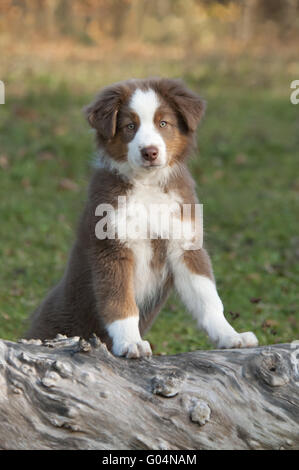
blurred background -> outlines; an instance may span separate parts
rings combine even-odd
[[[161,76],[181,78],[208,101],[208,108],[198,134],[198,150],[190,160],[190,167],[197,184],[198,194],[203,205],[206,243],[212,258],[219,292],[224,302],[226,316],[237,330],[254,330],[262,345],[299,339],[298,291],[299,269],[298,176],[299,106],[290,103],[290,83],[299,78],[299,0],[45,0],[0,0],[0,78],[5,84],[6,100],[0,111],[0,337],[15,340],[24,332],[26,319],[63,272],[79,215],[83,207],[95,149],[93,135],[84,118],[81,108],[91,101],[101,87],[112,82],[134,77]],[[211,347],[204,335],[196,330],[195,324],[177,298],[173,294],[148,336],[156,354],[173,353]]]

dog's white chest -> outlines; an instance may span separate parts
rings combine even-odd
[[[130,249],[132,250],[134,257],[134,284],[135,300],[140,309],[146,302],[150,302],[155,296],[165,279],[166,275],[166,266],[161,270],[157,270],[153,268],[152,263],[153,254],[150,240],[136,240],[130,244]]]
[[[132,191],[125,197],[120,197],[116,214],[115,226],[117,238],[124,239],[129,243],[133,240],[139,240],[163,238],[170,238],[170,231],[172,227],[171,221],[175,214],[179,212],[181,200],[180,196],[174,192],[164,192],[160,187],[143,184],[136,184]]]
[[[116,219],[116,232],[121,240],[125,231],[125,237],[124,242],[133,252],[135,265],[134,276],[134,280],[135,296],[137,305],[142,306],[146,301],[150,301],[161,287],[166,279],[167,271],[166,265],[159,270],[153,267],[153,258],[152,239],[163,238],[169,238],[167,233],[168,227],[165,222],[170,216],[175,207],[179,205],[180,197],[174,193],[165,193],[159,187],[140,184],[135,187],[123,201],[123,205],[118,208],[118,213]]]

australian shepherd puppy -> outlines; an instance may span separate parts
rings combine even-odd
[[[87,121],[95,129],[99,154],[99,162],[90,182],[87,203],[79,224],[77,235],[63,278],[51,291],[33,315],[27,338],[53,338],[59,333],[71,336],[78,335],[88,339],[94,332],[115,355],[135,358],[152,355],[150,344],[142,338],[163,305],[172,287],[176,289],[183,302],[213,343],[219,348],[253,347],[259,344],[253,332],[237,333],[225,318],[222,303],[218,295],[209,256],[202,244],[202,225],[194,222],[198,203],[194,188],[194,182],[184,162],[194,143],[196,130],[205,108],[203,100],[177,80],[152,78],[145,80],[129,80],[106,87],[86,109]],[[176,221],[176,228],[184,228],[182,236],[173,236],[173,229],[165,226],[165,221]],[[184,215],[183,207],[190,205],[189,217]],[[148,230],[148,218],[152,226]]]

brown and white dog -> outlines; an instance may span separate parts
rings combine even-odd
[[[134,210],[123,211],[117,204],[120,197],[124,197],[127,205],[131,209],[137,201],[147,208],[152,205],[159,205],[170,213],[174,203],[181,207],[185,204],[196,205],[198,201],[194,189],[194,183],[185,164],[185,160],[194,143],[195,131],[204,111],[204,102],[194,93],[186,88],[181,81],[154,78],[146,80],[129,80],[106,87],[86,109],[87,119],[96,132],[99,154],[99,164],[94,173],[90,184],[87,203],[80,221],[77,235],[64,276],[48,295],[33,315],[27,338],[51,338],[60,333],[70,336],[78,335],[87,339],[94,333],[104,341],[115,355],[133,358],[151,355],[151,346],[141,338],[163,305],[172,286],[174,286],[188,309],[215,345],[221,348],[253,347],[257,345],[257,340],[253,332],[237,333],[224,317],[222,303],[217,292],[209,256],[203,247],[186,250],[180,240],[162,236],[162,229],[156,219],[154,226],[155,237],[119,237],[121,223],[145,225],[144,214]],[[112,219],[116,237],[96,237],[96,227],[103,213],[97,207],[114,207],[118,217]]]

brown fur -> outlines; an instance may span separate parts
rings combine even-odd
[[[60,333],[70,336],[79,335],[88,339],[94,332],[111,348],[111,341],[106,332],[105,326],[113,321],[131,316],[140,315],[140,334],[148,329],[164,302],[172,285],[172,275],[170,274],[151,303],[139,312],[135,301],[133,284],[134,262],[132,251],[117,240],[98,240],[95,235],[95,226],[99,219],[95,215],[96,206],[103,203],[116,204],[118,196],[125,195],[132,188],[132,184],[113,171],[102,169],[94,172],[89,188],[87,203],[79,223],[76,240],[70,254],[69,261],[63,278],[51,291],[32,316],[31,326],[25,337],[30,338],[50,338]],[[194,142],[194,132],[204,112],[204,103],[198,96],[186,89],[180,81],[154,78],[149,80],[131,80],[105,88],[91,105],[86,108],[87,120],[96,130],[98,143],[110,157],[117,161],[125,161],[127,144],[133,136],[125,126],[131,119],[138,124],[138,117],[127,108],[128,100],[137,86],[146,89],[152,87],[163,100],[163,105],[156,111],[155,122],[167,118],[171,125],[165,129],[159,129],[166,143],[167,149],[172,158],[168,165],[178,164],[179,171],[172,175],[164,189],[165,192],[175,190],[179,192],[184,202],[196,204],[197,200],[192,179],[183,162]],[[207,253],[203,250],[185,252],[184,261],[190,270],[213,278],[211,266]],[[167,240],[152,240],[153,255],[152,267],[159,272],[166,262]]]

